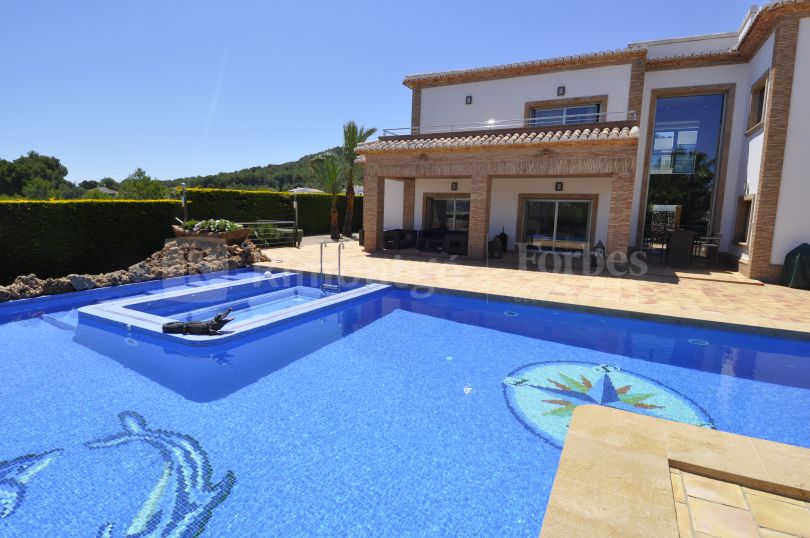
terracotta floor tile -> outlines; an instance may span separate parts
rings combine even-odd
[[[476,264],[461,257],[454,260],[442,255],[432,256],[433,261],[410,253],[400,253],[397,257],[389,252],[372,255],[364,252],[356,243],[347,243],[343,256],[343,272],[344,276],[440,287],[475,292],[630,311],[646,314],[679,316],[694,319],[806,332],[810,332],[810,292],[769,285],[749,285],[750,281],[740,275],[726,271],[717,271],[706,274],[685,271],[675,273],[665,269],[655,269],[656,274],[641,278],[625,278],[531,271]],[[259,265],[290,270],[318,271],[319,248],[316,244],[293,248],[270,249],[265,251],[273,260],[284,260]],[[327,272],[336,273],[336,261],[327,258],[325,265]],[[705,278],[715,278],[723,281],[709,281]]]

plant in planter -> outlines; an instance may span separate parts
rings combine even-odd
[[[250,233],[250,228],[245,228],[240,224],[224,219],[209,219],[204,221],[189,220],[183,223],[182,227],[176,225],[172,227],[176,237],[213,237],[225,240],[227,244],[239,244],[245,241]]]
[[[244,229],[243,226],[237,223],[224,219],[209,219],[201,221],[192,220],[186,221],[183,225],[183,229],[199,233],[203,233],[207,232],[212,233],[220,233]]]

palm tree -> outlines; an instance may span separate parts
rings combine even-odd
[[[332,240],[339,240],[340,234],[338,223],[337,196],[342,192],[343,172],[341,163],[337,157],[330,153],[326,153],[317,157],[311,161],[311,166],[316,177],[322,185],[325,192],[330,195],[331,200],[330,221],[330,235]]]
[[[359,178],[361,171],[360,167],[355,161],[357,157],[355,151],[358,144],[366,141],[377,132],[377,128],[371,128],[367,129],[363,126],[358,126],[354,121],[350,121],[343,125],[343,143],[338,152],[346,181],[346,214],[342,232],[344,236],[350,237],[352,232],[352,227],[354,203],[354,183],[356,178]]]

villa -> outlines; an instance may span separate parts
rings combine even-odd
[[[403,82],[412,92],[411,127],[385,131],[382,137],[357,149],[365,165],[364,248],[370,252],[386,248],[385,230],[414,230],[422,247],[429,248],[436,233],[450,235],[447,252],[485,259],[489,240],[503,231],[509,252],[532,245],[541,250],[568,254],[588,251],[600,244],[620,259],[637,249],[653,253],[673,228],[714,246],[724,260],[736,264],[749,279],[772,280],[778,276],[786,253],[807,240],[806,209],[810,204],[810,184],[807,180],[810,106],[803,97],[810,95],[810,2],[779,1],[749,10],[737,31],[629,44],[625,49],[518,63],[407,76]]]
[[[349,120],[339,149],[278,166],[284,183],[319,185],[280,192],[252,188],[270,166],[186,179],[195,184],[245,177],[243,188],[176,188],[172,199],[129,199],[128,189],[155,183],[140,169],[120,183],[121,195],[82,200],[0,199],[0,403],[0,537],[288,537],[701,538],[810,538],[810,261],[810,177],[810,0],[785,0],[750,9],[735,32],[630,44],[623,50],[405,77],[412,94],[411,126],[381,132]],[[161,39],[151,55],[139,53],[145,40],[116,40],[103,71],[108,78],[151,73],[155,57],[179,48],[194,62],[223,39],[194,25],[163,25],[177,40]],[[313,46],[312,66],[324,63],[320,43],[358,44],[367,36],[347,34],[335,16],[357,25],[357,13],[339,11],[294,17],[293,39]],[[247,55],[267,18],[251,10],[211,10],[216,22],[235,11],[231,72],[256,75]],[[64,77],[90,48],[72,46],[63,66],[39,39],[15,39],[15,57]],[[61,161],[32,151],[14,161],[0,160],[0,188]],[[103,19],[108,34],[154,26],[154,9]],[[139,105],[113,85],[103,86],[102,112]],[[222,100],[267,104],[266,85],[251,84],[252,94],[222,91]],[[114,160],[76,131],[77,149],[111,167]],[[337,71],[313,69],[313,82],[293,88],[321,91]],[[225,53],[203,138],[223,124],[212,120],[223,81]],[[284,49],[278,55],[298,78],[302,69]],[[196,110],[201,94],[188,85],[181,94]],[[246,131],[231,146],[264,145]],[[25,115],[20,135],[43,132]],[[172,115],[148,128],[157,131],[178,122]],[[358,180],[357,198],[336,194]],[[291,138],[294,130],[269,129],[268,136]],[[96,28],[99,22],[78,11],[73,17]],[[163,91],[138,96],[165,102]],[[249,15],[260,30],[243,32]],[[422,16],[411,4],[392,8]],[[40,88],[64,93],[65,83]],[[336,97],[335,110],[352,106]],[[37,22],[55,9],[36,11]],[[446,24],[432,15],[423,22]]]

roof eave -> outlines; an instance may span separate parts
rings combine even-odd
[[[484,67],[429,73],[409,75],[403,79],[403,85],[412,89],[426,87],[504,78],[533,75],[551,71],[570,69],[587,68],[629,63],[638,58],[646,57],[646,49],[622,49],[615,51],[608,51],[523,62]]]

